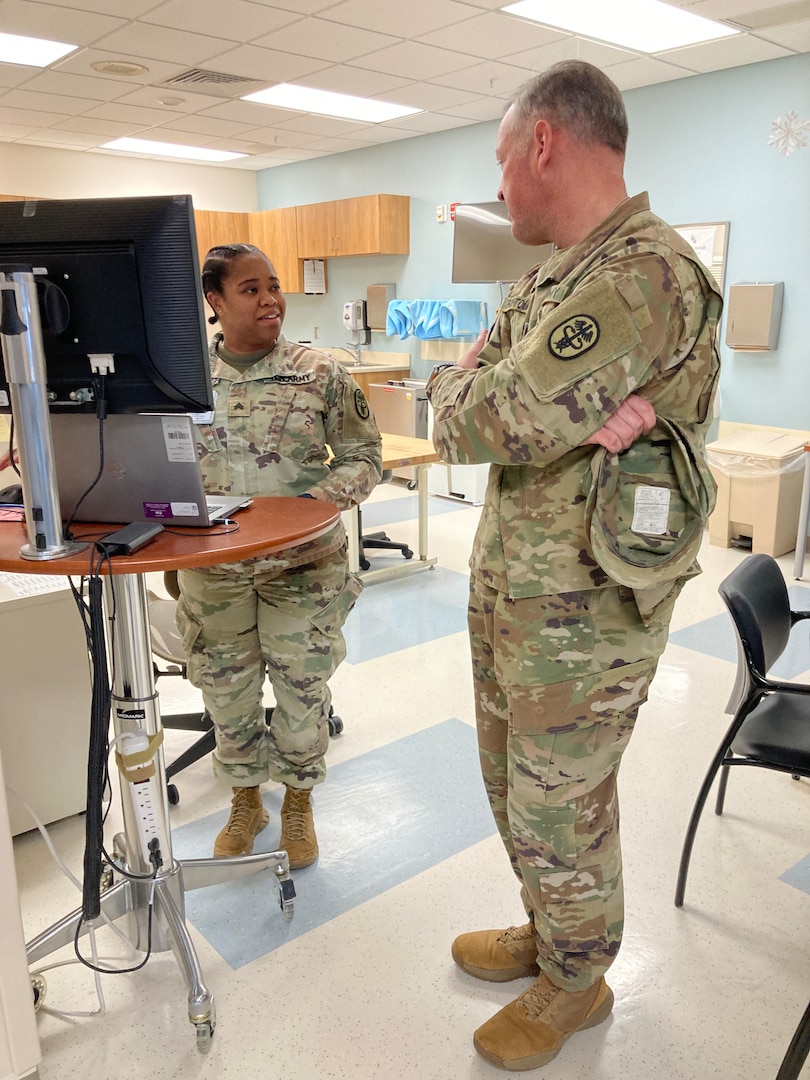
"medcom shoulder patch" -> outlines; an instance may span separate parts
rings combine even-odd
[[[364,394],[362,390],[358,388],[354,392],[355,407],[358,415],[364,420],[370,416],[370,410]]]
[[[581,314],[566,319],[552,330],[549,336],[548,345],[549,352],[560,360],[568,361],[581,356],[592,348],[598,343],[600,336],[600,329],[599,324],[595,318],[586,314]]]

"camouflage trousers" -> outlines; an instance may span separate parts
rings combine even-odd
[[[484,783],[497,825],[519,882],[523,903],[536,931],[539,965],[555,984],[574,990],[586,989],[608,969],[620,947],[624,916],[617,777],[620,762],[666,641],[673,600],[652,626],[643,625],[631,590],[620,587],[513,600],[473,578],[468,615],[475,687],[479,751]]]
[[[202,690],[203,700],[215,726],[216,746],[213,757],[215,772],[233,786],[255,786],[269,779],[307,789],[324,780],[331,694],[327,682],[347,653],[341,629],[362,588],[359,579],[349,571],[345,549],[317,561],[293,568],[280,569],[269,560],[254,560],[178,572],[181,595],[176,619],[186,647],[189,680]],[[270,726],[266,725],[263,692],[266,674],[272,686],[275,703]]]

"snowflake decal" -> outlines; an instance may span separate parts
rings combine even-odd
[[[792,109],[784,117],[780,117],[772,122],[772,132],[767,143],[787,158],[793,151],[807,146],[810,129],[810,120],[800,118]]]

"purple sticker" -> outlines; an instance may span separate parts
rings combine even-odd
[[[171,510],[171,504],[168,502],[150,502],[142,504],[144,515],[147,519],[160,519],[172,517]]]

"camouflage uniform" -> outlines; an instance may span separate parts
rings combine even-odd
[[[616,777],[620,760],[665,644],[673,605],[686,578],[700,571],[693,559],[714,491],[702,457],[718,370],[714,340],[722,302],[716,287],[687,244],[650,211],[646,194],[627,200],[578,245],[560,251],[517,283],[501,307],[475,370],[452,368],[439,372],[427,389],[435,412],[434,443],[443,460],[453,463],[492,462],[486,497],[472,555],[469,618],[481,763],[490,803],[536,930],[540,965],[554,982],[573,991],[585,989],[607,970],[621,943],[623,911]],[[632,391],[649,399],[660,419],[655,429],[620,456],[583,444]]]
[[[271,778],[298,788],[311,787],[324,778],[330,701],[328,679],[346,654],[341,628],[362,588],[359,579],[348,570],[346,532],[340,520],[327,534],[301,546],[244,561],[179,572],[178,622],[187,650],[189,679],[200,688],[216,729],[215,770],[233,786],[253,787]],[[361,389],[330,355],[279,339],[272,351],[241,373],[216,352],[222,338],[217,334],[210,351],[216,405],[212,424],[198,424],[198,449],[208,492],[285,497],[309,494],[346,510],[367,497],[381,476],[381,439]],[[276,698],[272,726],[266,729],[262,695],[266,670]]]

